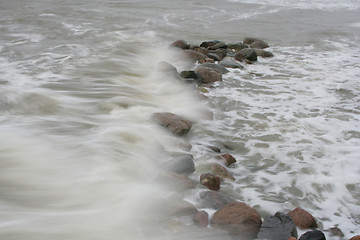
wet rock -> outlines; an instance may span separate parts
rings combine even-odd
[[[230,71],[228,70],[223,66],[218,64],[212,63],[204,63],[199,66],[197,67],[204,67],[214,69],[219,71],[223,74],[227,73]]]
[[[220,177],[222,179],[227,179],[233,181],[236,179],[229,173],[227,169],[219,164],[215,163],[212,164],[210,164],[211,168],[211,172],[216,175]]]
[[[289,212],[288,214],[293,220],[297,227],[298,227],[301,229],[317,228],[317,224],[314,218],[311,214],[304,210],[300,208],[295,208],[295,209]]]
[[[344,235],[341,229],[336,226],[335,227],[331,227],[329,230],[331,235],[333,236],[337,236],[341,238],[345,236]]]
[[[225,57],[227,53],[225,49],[219,49],[215,50],[212,50],[208,51],[207,55],[212,58],[216,61],[220,61]],[[214,54],[217,56],[215,60],[213,57],[210,56],[214,56]]]
[[[235,54],[235,59],[239,61],[249,60],[250,61],[257,61],[257,55],[254,49],[248,48],[246,48],[239,51]]]
[[[213,151],[219,153],[221,152],[221,149],[217,146],[207,146]]]
[[[167,74],[171,76],[178,77],[178,73],[176,67],[175,67],[171,64],[165,61],[161,61],[158,65],[158,70]]]
[[[218,191],[220,188],[220,178],[217,176],[213,174],[209,173],[203,173],[205,174],[201,174],[200,179],[200,183],[204,186],[210,189],[211,190]]]
[[[190,189],[195,188],[196,185],[195,184],[191,179],[183,175],[174,172],[168,171],[170,172],[165,172],[160,174],[158,178],[160,182],[165,184],[174,189],[174,188],[180,190],[186,190]]]
[[[360,240],[360,235],[355,235],[357,236],[352,237],[350,240]]]
[[[218,155],[218,159],[222,160],[222,161],[225,165],[229,167],[231,165],[236,162],[236,160],[231,154],[225,153],[227,154],[223,154],[219,156]]]
[[[197,46],[193,46],[191,49],[197,52],[201,53],[205,55],[208,55],[206,54],[210,51],[206,48]]]
[[[205,59],[206,63],[215,63],[215,60],[211,58],[209,58],[209,57]]]
[[[326,240],[325,235],[319,230],[315,230],[313,231],[309,231],[303,234],[299,239],[300,240]]]
[[[168,170],[172,171],[179,174],[187,175],[193,173],[195,170],[195,166],[192,155],[183,155],[185,156],[180,156],[173,159],[169,161],[164,164],[164,168]]]
[[[241,239],[254,239],[257,235],[261,225],[261,219],[257,211],[246,204],[241,202],[235,202],[227,205],[215,212],[211,222],[213,226],[228,230],[230,235],[241,236]]]
[[[167,214],[169,215],[178,217],[183,216],[195,215],[197,212],[198,211],[196,207],[190,203],[180,199],[170,198],[169,197],[162,205],[163,211]]]
[[[238,61],[231,57],[224,57],[219,63],[219,65],[221,65],[227,68],[237,68],[244,69],[244,68]]]
[[[287,240],[291,237],[297,237],[297,231],[296,226],[292,220],[291,217],[283,213],[282,213],[277,212],[274,216],[270,216],[265,218],[262,224],[259,232],[257,236],[259,238],[257,239],[278,240]]]
[[[248,48],[248,46],[240,42],[236,43],[232,43],[228,44],[228,49],[232,49],[236,51],[236,52],[245,48]]]
[[[185,134],[191,129],[192,125],[192,123],[188,120],[178,115],[172,113],[166,112],[162,112],[164,113],[155,113],[152,115],[152,119],[158,123],[171,131],[175,134],[181,136]]]
[[[217,40],[212,40],[208,41],[205,41],[200,44],[200,47],[209,48],[216,45],[217,44],[221,43],[221,41]]]
[[[192,81],[196,81],[198,80],[198,76],[197,75],[194,71],[190,70],[188,71],[182,71],[180,74],[180,76],[188,81],[190,80]]]
[[[178,40],[170,44],[171,47],[174,47],[182,49],[189,49],[189,44],[184,40]]]
[[[273,54],[273,53],[270,52],[262,49],[254,49],[257,55],[258,56],[266,58],[271,57],[275,56]]]
[[[219,192],[211,191],[204,191],[206,192],[201,192],[199,196],[200,198],[199,203],[201,207],[208,208],[219,209],[233,202],[235,202],[235,200],[227,195]]]
[[[297,238],[293,237],[291,237],[287,240],[297,240]]]
[[[257,41],[259,42],[263,42],[263,45],[266,46],[266,44],[269,48],[269,45],[267,43],[260,39],[251,37],[245,37],[243,41],[243,44],[250,45],[255,42]]]
[[[206,60],[204,60],[208,57],[207,56],[199,52],[192,50],[184,50],[184,52],[187,58],[191,61],[195,63],[197,62],[202,63],[206,62]]]
[[[254,41],[254,42],[250,44],[250,48],[254,48],[261,49],[267,48],[269,47],[268,43],[265,42],[261,40],[258,40]]]
[[[217,81],[222,81],[222,75],[220,71],[213,69],[205,67],[199,67],[194,70],[199,78],[200,82],[206,84],[213,83]]]
[[[214,61],[214,62],[217,61],[221,61],[221,56],[220,58],[217,54],[213,53],[209,53],[206,55]]]
[[[227,48],[227,46],[224,42],[220,42],[214,45],[209,47],[209,49],[214,50],[221,48]]]
[[[199,211],[195,214],[194,219],[194,223],[198,225],[203,227],[207,227],[209,223],[209,216],[207,212],[205,211]]]

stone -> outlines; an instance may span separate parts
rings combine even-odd
[[[208,53],[207,56],[213,60],[216,61],[221,61],[222,58],[217,54],[215,53]]]
[[[326,240],[326,238],[324,234],[324,233],[319,230],[312,230],[314,231],[309,231],[303,234],[299,239],[300,240]]]
[[[213,69],[205,67],[199,67],[194,70],[199,78],[201,84],[202,83],[207,84],[216,82],[217,81],[222,81],[222,75],[220,71]]]
[[[227,154],[223,154],[219,156],[218,155],[218,159],[222,160],[225,165],[229,167],[231,165],[236,162],[236,160],[231,154],[225,153]]]
[[[194,222],[195,224],[203,227],[207,227],[209,223],[209,214],[205,211],[199,211],[195,214],[194,218]]]
[[[155,113],[152,115],[152,119],[158,123],[171,131],[175,134],[181,136],[185,134],[191,129],[192,125],[192,123],[188,120],[178,115],[171,113],[167,112],[164,112],[160,113]]]
[[[291,237],[287,240],[297,240],[297,238],[293,237]]]
[[[220,178],[217,176],[213,174],[209,173],[203,173],[205,174],[201,174],[200,179],[200,183],[204,186],[211,190],[218,191],[220,188]]]
[[[262,222],[260,216],[257,211],[246,204],[242,202],[235,202],[227,205],[215,212],[213,217],[211,221],[212,226],[221,228],[229,231],[230,235],[237,236],[241,237],[241,239],[252,239],[256,238]]]
[[[236,52],[245,48],[248,48],[248,46],[240,42],[236,42],[238,43],[232,43],[228,44],[228,49],[232,49],[236,51]]]
[[[197,46],[193,46],[191,49],[197,52],[201,53],[205,55],[208,55],[206,54],[210,51],[206,48]]]
[[[337,236],[341,238],[344,237],[344,234],[341,229],[336,226],[335,227],[331,227],[329,230],[331,235],[333,236]]]
[[[259,56],[265,58],[272,57],[274,56],[273,53],[270,52],[262,49],[254,49],[258,57]]]
[[[352,237],[350,240],[360,240],[360,235],[355,235],[357,236]]]
[[[227,48],[227,46],[224,42],[220,42],[214,45],[209,47],[209,49],[214,50],[221,48]]]
[[[257,41],[265,43],[263,44],[269,46],[267,43],[260,39],[251,37],[245,37],[243,41],[243,44],[250,45],[255,42]]]
[[[205,67],[217,70],[221,72],[223,74],[227,73],[230,71],[228,70],[223,66],[218,64],[212,63],[204,63],[198,66],[199,68],[201,67]]]
[[[269,44],[261,40],[258,40],[254,41],[254,42],[250,44],[250,48],[254,48],[261,49],[268,48],[269,46]]]
[[[206,208],[219,209],[233,202],[235,202],[235,200],[227,195],[220,192],[210,191],[204,191],[206,192],[201,192],[199,196],[200,197],[199,202],[200,206]]]
[[[193,173],[195,170],[195,166],[192,155],[183,155],[185,156],[181,156],[174,158],[171,160],[167,162],[165,162],[164,167],[166,169],[174,172],[179,174],[186,175]]]
[[[226,49],[217,49],[215,50],[209,50],[207,54],[209,57],[214,56],[214,54],[217,56],[216,59],[213,60],[220,61],[227,55],[227,53]]]
[[[277,240],[287,240],[291,237],[297,237],[297,231],[296,226],[292,220],[291,217],[283,213],[278,212],[274,216],[270,216],[265,218],[262,224],[259,232],[257,236],[258,239]]]
[[[184,50],[184,52],[187,58],[191,61],[195,63],[197,62],[202,63],[203,63],[207,60],[204,60],[208,57],[207,56],[199,52],[192,50]]]
[[[200,44],[200,47],[208,48],[216,45],[217,44],[221,43],[221,41],[217,40],[212,40],[208,41],[205,41]]]
[[[198,79],[198,78],[197,74],[193,71],[191,70],[187,70],[189,71],[182,71],[180,74],[181,77],[187,79],[194,79],[194,80]]]
[[[215,163],[214,163],[210,165],[211,167],[211,172],[216,175],[220,177],[222,179],[227,179],[233,181],[236,179],[229,173],[227,169],[219,164]]]
[[[224,57],[219,63],[219,65],[221,65],[227,68],[235,68],[244,69],[244,67],[236,60],[232,57]]]
[[[160,61],[162,62],[159,62],[158,66],[158,70],[167,74],[171,76],[178,77],[178,73],[176,67],[175,67],[171,64],[165,61]]]
[[[163,211],[167,214],[171,216],[176,216],[176,217],[193,215],[197,213],[198,210],[197,209],[194,205],[186,201],[178,199],[170,198],[162,204]]]
[[[167,171],[160,174],[158,178],[160,182],[165,184],[171,188],[172,189],[183,190],[187,190],[195,188],[196,185],[195,184],[191,179],[183,175],[171,171]]]
[[[303,209],[299,208],[295,208],[295,209],[289,212],[288,214],[293,220],[297,227],[298,227],[301,229],[305,229],[316,228],[317,226],[317,224],[313,216],[309,213]]]
[[[170,47],[173,47],[183,49],[189,49],[189,44],[184,40],[178,40],[170,44]]]
[[[215,60],[211,58],[210,59],[209,57],[204,60],[208,63],[215,63]]]
[[[252,61],[257,61],[257,55],[254,49],[248,48],[246,48],[241,50],[237,52],[236,51],[235,58],[236,60],[241,61],[247,60]]]

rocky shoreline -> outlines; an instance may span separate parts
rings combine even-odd
[[[232,155],[215,146],[210,146],[216,155],[217,162],[212,162],[204,166],[198,166],[202,169],[196,169],[193,157],[190,153],[175,157],[164,165],[165,172],[161,178],[178,189],[185,191],[198,187],[209,190],[200,193],[200,204],[202,208],[215,210],[213,216],[203,210],[199,210],[190,203],[181,200],[173,211],[175,216],[191,216],[194,225],[206,228],[222,229],[233,239],[258,239],[281,240],[295,239],[306,240],[321,240],[326,239],[324,232],[329,231],[328,235],[343,239],[344,235],[340,229],[335,226],[329,229],[319,229],[319,225],[315,217],[299,206],[287,213],[277,212],[272,216],[262,216],[252,207],[243,202],[239,202],[224,194],[220,191],[222,182],[236,180],[227,169],[237,161]],[[193,68],[179,73],[173,65],[167,62],[159,62],[159,70],[182,81],[193,84],[197,87],[203,86],[207,87],[215,83],[223,80],[222,75],[229,72],[228,68],[245,68],[247,64],[251,64],[257,61],[258,57],[273,57],[272,53],[264,49],[268,48],[269,44],[262,40],[254,38],[245,38],[242,42],[228,43],[215,40],[203,42],[199,45],[192,45],[183,40],[174,41],[169,47],[179,50],[179,54],[185,55],[187,60],[192,64]],[[180,137],[188,133],[192,127],[192,123],[183,117],[169,112],[161,112],[152,114],[152,120],[173,133]],[[197,170],[201,171],[200,177],[196,183],[189,176]],[[360,240],[360,235],[356,235],[350,240]],[[305,233],[298,237],[298,229]],[[189,152],[192,146],[187,146]]]

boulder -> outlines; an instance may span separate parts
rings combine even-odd
[[[292,220],[291,217],[283,213],[278,212],[274,216],[270,216],[265,218],[262,224],[259,232],[257,236],[258,239],[277,240],[287,240],[291,237],[297,237],[297,231],[296,226]]]
[[[164,168],[170,171],[172,171],[179,174],[187,175],[193,173],[195,170],[195,166],[192,155],[183,155],[185,156],[180,156],[172,159],[164,164]]]
[[[355,235],[357,236],[352,237],[350,240],[360,240],[360,235]]]
[[[303,234],[299,239],[300,240],[326,240],[326,238],[324,234],[324,233],[319,230],[312,230],[314,231],[309,231]]]
[[[207,227],[209,223],[209,214],[205,211],[199,211],[195,214],[194,218],[194,222],[195,224],[203,227]]]
[[[209,57],[205,59],[206,62],[211,63],[215,63],[215,60]]]
[[[171,64],[165,61],[160,61],[162,62],[159,62],[158,66],[158,70],[167,74],[171,76],[178,77],[178,73],[176,67],[175,67]]]
[[[228,70],[223,66],[218,64],[212,63],[204,63],[198,66],[199,67],[204,67],[214,69],[219,71],[223,74],[227,73],[230,71]]]
[[[241,239],[254,239],[257,235],[261,225],[261,220],[260,216],[257,211],[246,204],[241,202],[235,202],[227,205],[215,212],[211,222],[214,227],[219,227],[225,229],[229,231],[230,235],[241,236]]]
[[[182,49],[189,49],[189,44],[184,40],[178,40],[170,44],[170,47],[174,47]]]
[[[257,55],[258,56],[266,58],[271,57],[275,56],[273,54],[273,53],[270,52],[262,49],[254,49]]]
[[[220,177],[222,179],[227,179],[233,181],[236,179],[229,173],[227,169],[219,164],[215,163],[214,163],[210,165],[211,167],[211,172],[216,175]]]
[[[245,48],[248,48],[248,46],[240,42],[236,43],[232,43],[228,44],[228,49],[232,49],[236,51],[236,52]]]
[[[243,44],[250,45],[255,42],[262,42],[263,45],[269,47],[269,45],[267,43],[260,39],[251,37],[245,37],[243,41]]]
[[[195,184],[191,179],[185,176],[171,171],[166,171],[168,172],[161,173],[158,178],[160,182],[165,184],[172,188],[173,189],[182,190],[186,190],[190,189],[195,188],[196,185]]]
[[[237,68],[244,69],[244,67],[236,60],[232,57],[224,57],[219,63],[219,65],[221,65],[227,68]]]
[[[216,45],[217,44],[221,43],[221,41],[217,40],[212,40],[208,41],[205,41],[200,44],[200,47],[208,48]]]
[[[194,62],[194,63],[198,62],[202,63],[207,61],[205,60],[207,57],[207,56],[199,52],[192,50],[184,50],[184,52],[186,56],[190,61]]]
[[[200,206],[206,208],[220,209],[221,208],[233,202],[235,202],[235,200],[227,195],[220,192],[210,191],[204,191],[206,192],[201,192],[199,196],[200,197],[199,202]]]
[[[209,49],[214,50],[221,48],[227,48],[227,46],[224,42],[220,42],[214,45],[209,47]]]
[[[191,49],[197,52],[201,53],[205,55],[208,55],[206,54],[210,51],[206,48],[197,46],[193,46]]]
[[[254,42],[250,44],[250,48],[255,48],[262,49],[267,48],[269,47],[268,43],[265,42],[261,40],[258,40],[254,41]]]
[[[152,119],[158,123],[171,131],[175,134],[181,136],[185,134],[191,129],[192,125],[192,123],[188,120],[178,115],[171,113],[167,112],[164,112],[160,113],[155,113],[152,115]]]
[[[301,229],[305,229],[316,228],[317,226],[317,224],[314,218],[311,214],[304,210],[300,208],[295,208],[295,209],[289,212],[288,214],[293,220],[297,227],[298,227]]]
[[[198,80],[198,77],[196,73],[194,72],[196,71],[189,70],[187,71],[182,71],[180,74],[181,77],[185,79],[191,79],[195,81]]]
[[[210,57],[216,55],[216,59],[212,58],[216,61],[221,61],[227,54],[227,53],[226,49],[218,49],[214,50],[209,50],[207,54]]]
[[[218,155],[218,159],[222,160],[222,161],[225,165],[229,167],[231,165],[236,162],[236,160],[231,154],[225,153],[227,154],[223,154],[219,156]]]
[[[207,84],[216,82],[217,81],[222,81],[222,75],[220,71],[213,69],[205,67],[199,67],[194,70],[199,78],[201,84],[202,83]]]
[[[236,60],[241,61],[247,60],[252,61],[257,61],[257,55],[254,49],[248,48],[246,48],[241,50],[237,52],[236,51],[235,58]]]
[[[221,61],[222,58],[221,57],[220,58],[218,54],[214,53],[208,53],[207,56],[213,60],[215,61],[213,62],[217,61]]]
[[[209,173],[203,173],[205,174],[201,174],[200,179],[200,183],[204,186],[210,189],[211,190],[218,191],[220,188],[220,178],[217,176],[213,174]]]

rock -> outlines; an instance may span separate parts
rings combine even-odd
[[[216,146],[208,146],[211,150],[215,152],[220,153],[221,151],[220,147]]]
[[[210,59],[209,57],[204,60],[208,63],[215,63],[215,60],[211,58]]]
[[[198,78],[197,74],[193,71],[191,70],[187,71],[182,71],[180,74],[181,77],[187,79],[192,79],[197,80]]]
[[[189,45],[186,41],[182,40],[178,40],[169,45],[172,47],[174,47],[182,49],[189,49]]]
[[[184,50],[184,52],[188,59],[195,63],[198,62],[203,63],[207,60],[204,60],[208,57],[207,56],[199,52],[192,50]]]
[[[193,46],[191,49],[197,52],[201,53],[205,55],[207,55],[209,51],[207,48],[197,46]]]
[[[213,226],[228,230],[230,235],[241,236],[241,239],[254,239],[257,235],[261,225],[261,219],[257,211],[246,204],[241,202],[235,202],[227,205],[215,212],[211,222]]]
[[[218,159],[221,159],[225,165],[229,167],[232,164],[236,162],[236,159],[231,155],[227,153],[225,154],[221,154],[223,155],[218,156]]]
[[[178,115],[172,113],[166,112],[162,112],[164,113],[154,113],[151,118],[161,125],[165,127],[171,131],[175,134],[181,136],[185,134],[191,129],[192,125],[192,123],[188,120]]]
[[[355,235],[357,236],[352,237],[350,240],[360,240],[360,235]]]
[[[216,61],[221,61],[222,58],[220,57],[218,57],[220,56],[214,53],[208,53],[207,56],[213,60]]]
[[[309,231],[303,234],[299,239],[300,240],[326,240],[325,236],[322,231],[317,230],[313,230],[315,231]]]
[[[236,43],[232,43],[228,44],[228,49],[232,49],[236,51],[236,52],[245,48],[248,48],[248,46],[240,42]]]
[[[239,51],[235,54],[235,59],[239,61],[249,60],[250,61],[257,61],[257,55],[254,49],[248,48],[246,48]]]
[[[341,238],[345,236],[344,235],[341,229],[336,226],[335,227],[331,227],[329,230],[332,236],[337,236]]]
[[[222,179],[227,179],[233,181],[236,179],[229,173],[227,169],[219,164],[215,163],[214,163],[212,164],[211,165],[211,172],[216,175],[220,177]]]
[[[209,49],[214,50],[221,48],[227,48],[227,46],[224,42],[220,42],[214,45],[209,47]]]
[[[230,71],[228,70],[223,66],[218,64],[212,63],[204,63],[198,66],[199,67],[204,67],[214,69],[219,71],[223,74],[227,73]]]
[[[209,216],[207,212],[205,211],[199,211],[195,214],[194,219],[195,224],[199,225],[203,227],[207,227],[209,222]]]
[[[205,41],[200,44],[200,47],[208,48],[216,45],[217,44],[221,43],[221,41],[215,40],[211,40],[209,41]]]
[[[257,55],[258,56],[266,58],[271,57],[275,56],[271,53],[271,52],[263,50],[264,49],[254,49]]]
[[[195,206],[188,202],[181,200],[175,199],[171,199],[171,197],[168,201],[168,203],[165,203],[163,206],[164,211],[169,215],[178,217],[183,216],[187,216],[196,214],[198,210],[197,209]]]
[[[224,57],[219,63],[219,65],[221,65],[228,68],[237,68],[244,69],[244,68],[238,61],[231,57]]]
[[[203,173],[205,174],[201,174],[200,179],[200,183],[211,190],[218,191],[220,188],[220,178],[217,176],[213,174],[209,173]]]
[[[297,237],[297,231],[296,226],[292,220],[291,217],[285,214],[279,212],[274,215],[275,216],[270,216],[265,218],[262,224],[259,232],[257,236],[258,239],[277,240],[287,240],[291,237]]]
[[[172,171],[179,174],[187,175],[193,173],[195,170],[195,166],[192,155],[185,155],[183,156],[177,157],[169,161],[164,164],[164,168],[168,170]]]
[[[207,84],[209,83],[213,83],[217,81],[222,81],[222,73],[217,70],[205,67],[199,67],[194,70],[199,78],[200,82],[203,83]]]
[[[174,188],[180,190],[186,190],[190,189],[195,188],[196,185],[195,184],[192,180],[185,176],[174,172],[168,171],[170,172],[165,172],[160,174],[158,178],[161,183],[164,183],[168,185],[173,189]]]
[[[249,37],[245,37],[243,41],[243,44],[250,45],[255,42],[257,41],[265,43],[263,44],[269,46],[267,43],[262,40],[261,40],[257,38]]]
[[[165,61],[161,61],[158,65],[158,70],[165,73],[170,75],[171,76],[178,77],[178,73],[176,67],[175,67],[169,63]]]
[[[297,238],[293,237],[291,237],[287,240],[297,240]]]
[[[314,218],[311,214],[304,210],[300,208],[295,208],[295,209],[289,212],[288,214],[293,220],[297,227],[298,227],[301,229],[317,228],[317,224]]]
[[[209,50],[207,54],[208,56],[212,58],[216,61],[221,61],[227,54],[226,50],[224,49],[218,49],[214,50]],[[216,59],[213,58],[212,55],[213,57],[215,53],[216,57]]]
[[[235,202],[235,200],[227,195],[224,194],[219,192],[211,191],[200,192],[200,198],[199,203],[201,207],[208,208],[219,209],[233,202]]]
[[[261,40],[258,40],[254,41],[254,42],[250,44],[250,48],[255,48],[262,49],[267,48],[269,47],[268,43],[265,42]]]

